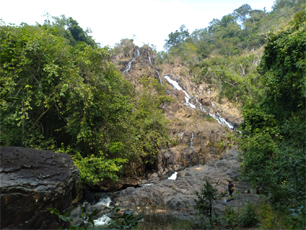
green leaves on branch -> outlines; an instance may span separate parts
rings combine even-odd
[[[111,159],[107,159],[103,156],[102,152],[97,156],[92,155],[88,157],[83,157],[79,154],[77,154],[74,158],[74,164],[78,167],[80,171],[80,175],[84,182],[89,184],[93,184],[103,180],[105,178],[109,178],[113,180],[114,181],[118,181],[118,176],[116,173],[120,171],[122,169],[122,165],[123,163],[127,163],[129,161],[126,159],[119,158]]]
[[[78,42],[71,46],[70,39],[64,31],[65,25],[71,26],[71,34],[77,37],[77,24],[73,19],[56,18],[56,23],[47,22],[43,25],[30,26],[26,24],[19,26],[0,26],[0,33],[1,46],[0,53],[1,62],[0,71],[0,94],[1,118],[0,122],[2,134],[1,146],[20,146],[66,152],[73,156],[76,164],[79,168],[82,179],[87,183],[95,183],[106,178],[117,180],[122,171],[127,175],[143,172],[136,172],[140,164],[153,161],[159,147],[165,143],[169,138],[166,128],[167,121],[162,112],[162,104],[170,100],[165,93],[165,89],[156,81],[142,80],[144,90],[136,93],[132,84],[123,78],[121,73],[111,62],[108,47],[100,48],[96,45],[89,45],[84,42]]]
[[[244,121],[241,126],[241,130],[243,134],[239,144],[242,151],[241,155],[243,160],[242,169],[244,176],[250,180],[254,186],[262,187],[268,192],[272,194],[270,200],[275,206],[284,207],[293,207],[295,208],[304,203],[306,196],[305,183],[306,168],[304,163],[306,159],[306,138],[305,134],[306,126],[305,114],[306,104],[306,89],[305,84],[306,80],[305,69],[306,57],[305,53],[306,41],[306,9],[302,10],[295,15],[294,19],[287,28],[274,34],[269,35],[267,44],[265,48],[259,70],[262,76],[260,80],[265,87],[263,93],[263,97],[256,97],[244,106],[243,111]]]

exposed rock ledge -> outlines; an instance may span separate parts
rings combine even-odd
[[[244,180],[239,179],[239,164],[236,151],[229,151],[226,159],[214,160],[204,165],[193,166],[179,172],[177,180],[163,180],[149,186],[134,189],[128,188],[119,192],[115,193],[115,202],[122,202],[123,207],[135,207],[144,206],[162,207],[170,212],[181,210],[190,210],[185,207],[190,207],[194,206],[195,191],[199,191],[206,179],[214,185],[219,181],[219,183],[217,187],[218,191],[223,192],[227,190],[228,180],[233,180],[235,185],[235,191],[233,194],[235,197],[235,201],[227,203],[222,202],[217,206],[220,210],[224,209],[225,205],[240,205],[240,202],[246,199],[251,200],[257,199],[255,190]]]
[[[0,156],[0,167],[1,219],[1,229],[55,229],[59,227],[66,227],[59,219],[56,215],[52,215],[47,208],[57,208],[62,213],[67,212],[71,210],[71,204],[78,201],[82,197],[82,192],[78,170],[73,164],[71,157],[65,153],[55,153],[51,151],[39,150],[17,147],[1,147]]]
[[[153,212],[177,218],[189,219],[193,217],[195,212],[193,208],[195,196],[195,191],[199,191],[206,179],[214,185],[219,181],[217,188],[219,192],[223,192],[227,190],[228,180],[233,180],[235,185],[235,190],[233,194],[236,198],[229,202],[219,201],[216,207],[218,211],[223,211],[226,206],[241,207],[244,201],[256,202],[259,198],[256,194],[256,190],[251,187],[245,180],[239,179],[239,171],[238,152],[231,149],[223,159],[217,160],[213,160],[204,165],[200,165],[189,167],[177,173],[178,178],[175,180],[166,179],[161,181],[157,181],[153,184],[142,187],[129,187],[123,190],[112,193],[111,197],[114,203],[121,208],[121,211],[137,209],[141,212],[143,211],[148,215]],[[93,203],[93,206],[86,202],[83,205],[90,214],[94,209],[98,209],[98,213],[95,218],[102,216],[105,212],[104,205]]]

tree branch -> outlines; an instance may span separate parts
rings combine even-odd
[[[34,127],[40,120],[43,116],[43,115],[47,113],[51,107],[56,103],[54,101],[53,103],[47,110],[43,112],[35,122],[30,129],[30,130],[34,128]]]

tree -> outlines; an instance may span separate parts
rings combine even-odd
[[[181,24],[180,31],[176,30],[174,33],[172,32],[168,35],[169,39],[164,41],[166,42],[166,43],[164,47],[168,50],[172,47],[174,48],[178,48],[188,37],[189,39],[190,34],[189,33],[187,29],[186,31],[186,26]]]
[[[254,186],[263,186],[266,190],[272,194],[271,201],[281,207],[290,207],[297,208],[304,205],[306,194],[305,183],[306,168],[304,163],[306,159],[306,137],[305,133],[306,127],[305,111],[306,107],[306,89],[305,85],[306,79],[305,69],[306,65],[306,57],[305,53],[306,41],[306,11],[304,7],[304,10],[297,13],[294,18],[286,28],[276,33],[270,33],[265,48],[260,65],[259,70],[262,76],[261,80],[264,87],[264,92],[262,97],[255,97],[243,107],[243,113],[244,121],[241,127],[242,132],[244,135],[240,141],[240,147],[242,151],[243,162],[242,165],[244,176],[250,180]]]
[[[237,21],[242,23],[242,25],[244,25],[246,21],[249,16],[249,15],[252,10],[251,6],[247,4],[245,4],[239,7],[239,8],[234,10],[234,17]]]
[[[212,186],[210,182],[206,179],[206,180],[202,187],[200,191],[201,192],[197,191],[196,192],[197,199],[194,199],[195,203],[194,209],[198,210],[199,214],[201,217],[203,222],[203,226],[207,229],[212,229],[219,221],[219,216],[215,208],[215,205],[226,196],[226,192],[220,193],[218,193],[216,188]]]
[[[107,178],[118,180],[121,171],[126,177],[140,172],[136,170],[145,162],[152,162],[158,150],[169,138],[166,128],[167,121],[162,112],[161,104],[168,101],[163,88],[156,82],[143,82],[146,90],[137,95],[131,83],[124,79],[121,73],[110,60],[110,52],[107,47],[101,48],[81,42],[72,47],[69,40],[57,33],[57,25],[31,26],[24,24],[18,27],[12,26],[0,26],[1,51],[0,81],[1,87],[0,95],[1,117],[0,123],[2,135],[0,142],[1,146],[19,146],[57,151],[69,153],[80,170],[80,175],[84,182],[95,183]]]

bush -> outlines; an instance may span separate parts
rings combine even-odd
[[[277,229],[281,228],[277,215],[274,210],[273,210],[271,205],[267,204],[263,204],[260,206],[259,215],[261,219],[261,227],[264,229]]]
[[[258,218],[258,216],[256,210],[256,205],[252,203],[247,202],[247,203],[244,207],[240,216],[240,222],[243,227],[252,227],[257,225],[259,221]]]
[[[230,227],[228,228],[233,229],[238,226],[239,222],[239,215],[235,210],[233,207],[228,207],[230,206],[226,207],[225,211],[224,215],[225,214],[224,218],[225,222],[225,227]]]

